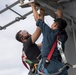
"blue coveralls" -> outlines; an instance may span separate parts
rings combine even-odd
[[[57,30],[52,30],[45,22],[40,19],[36,22],[36,24],[39,28],[40,26],[41,31],[43,35],[43,40],[42,49],[42,53],[41,51],[43,64],[44,65],[46,59],[50,51],[50,49],[51,49],[53,44],[57,37],[57,35],[56,37],[57,33],[61,33],[56,29]],[[60,54],[57,48],[58,47],[56,47],[52,57],[48,66],[47,65],[47,70],[50,74],[53,73],[58,72],[58,71],[64,64],[60,62],[61,58]],[[67,38],[67,34],[65,30],[61,35],[61,39],[60,40],[62,43],[63,50],[64,49],[64,45],[68,37]],[[58,75],[68,75],[67,71],[65,68],[64,71],[60,74]]]

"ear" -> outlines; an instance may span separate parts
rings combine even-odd
[[[58,26],[57,23],[56,24],[55,22],[54,27],[58,28],[56,27]]]

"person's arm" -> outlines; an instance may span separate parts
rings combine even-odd
[[[35,3],[31,3],[31,5],[33,12],[34,17],[35,21],[38,21],[39,17],[40,19],[38,12],[37,12]]]
[[[33,12],[35,21],[38,21],[38,19],[42,19],[42,21],[44,16],[42,15],[43,11],[41,9],[40,11],[41,15],[40,13],[41,16],[40,17],[36,9],[36,5],[33,3],[31,3],[31,5]],[[41,29],[37,26],[36,30],[35,31],[31,37],[32,39],[32,43],[35,43],[36,39],[37,40],[41,33]]]
[[[31,37],[32,39],[32,43],[35,43],[36,39],[37,40],[41,33],[41,30],[38,26],[35,31],[32,35]]]
[[[35,21],[39,21],[37,20],[40,19],[44,20],[44,15],[45,13],[43,9],[40,9],[40,14],[37,13],[39,12],[37,12],[35,3],[31,3],[31,5],[33,12]]]
[[[56,9],[58,10],[54,13],[56,14],[58,18],[62,18],[63,16],[63,14],[62,9]]]
[[[44,19],[45,11],[42,9],[40,9],[40,20],[41,18],[44,22]]]

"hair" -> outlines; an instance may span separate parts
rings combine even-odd
[[[58,23],[58,30],[60,31],[64,30],[67,26],[67,22],[63,19],[62,18],[58,18],[58,19],[53,20]]]
[[[21,29],[18,33],[17,31],[16,37],[15,37],[17,41],[22,42],[21,39],[20,35]]]

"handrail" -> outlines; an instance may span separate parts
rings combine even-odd
[[[10,8],[18,4],[19,2],[19,0],[17,1],[7,7],[11,7]],[[7,8],[5,8],[1,10],[0,13],[1,14],[7,10],[9,9]]]

